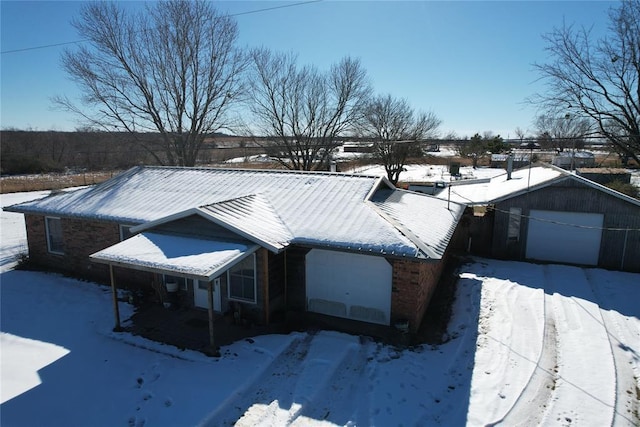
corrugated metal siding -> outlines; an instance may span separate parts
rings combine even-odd
[[[640,271],[640,233],[635,231],[627,233],[626,249],[624,239],[625,231],[605,230],[611,228],[640,229],[640,207],[574,180],[566,180],[560,183],[523,195],[506,200],[496,205],[493,247],[493,255],[501,258],[524,259],[524,249],[526,245],[526,231],[528,227],[528,221],[526,217],[521,220],[521,239],[517,242],[507,242],[508,214],[510,207],[521,207],[523,216],[528,216],[532,209],[559,211],[597,213],[604,214],[604,221],[599,263],[600,267],[620,269],[631,271]],[[622,259],[623,250],[625,252],[624,263]]]

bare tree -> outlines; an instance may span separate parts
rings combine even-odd
[[[515,134],[517,139],[520,140],[521,144],[523,142],[526,137],[527,139],[526,132],[528,132],[519,127],[516,127],[514,131]]]
[[[586,137],[590,134],[591,129],[591,125],[588,119],[567,113],[563,116],[558,116],[550,114],[542,114],[536,117],[534,125],[539,140],[543,142],[543,148],[549,149],[553,149],[560,152],[570,149],[580,148],[584,146]]]
[[[461,157],[467,157],[472,159],[472,165],[474,169],[477,168],[479,160],[480,160],[488,155],[488,151],[486,143],[483,138],[478,132],[474,136],[467,141],[461,141],[456,148],[457,154]]]
[[[438,134],[438,128],[442,121],[433,113],[416,113],[405,99],[398,99],[387,95],[374,97],[366,106],[364,115],[359,126],[359,132],[361,136],[372,139],[374,143],[374,156],[384,167],[388,178],[392,183],[396,184],[409,156],[413,153],[421,155],[421,148],[419,141],[429,138],[435,138]]]
[[[634,159],[640,164],[640,90],[638,83],[640,76],[640,0],[625,0],[609,13],[610,23],[608,36],[599,40],[593,40],[590,30],[583,28],[579,29],[565,25],[544,36],[550,56],[549,62],[535,65],[547,84],[548,90],[536,96],[533,101],[542,105],[548,110],[559,112],[569,107],[594,123],[600,134],[609,139],[612,144],[626,156]]]
[[[325,74],[311,66],[298,66],[296,55],[275,53],[267,49],[257,49],[252,52],[252,73],[249,85],[248,106],[254,117],[254,130],[267,138],[256,139],[256,143],[267,149],[267,153],[288,169],[301,170],[315,170],[327,167],[331,154],[339,144],[338,138],[350,130],[361,114],[369,93],[369,84],[366,74],[359,61],[348,57],[333,65]]]
[[[80,18],[72,21],[81,37],[89,42],[74,51],[66,50],[62,57],[62,64],[67,73],[80,87],[83,93],[80,105],[65,97],[56,97],[54,102],[84,118],[88,126],[110,130],[117,129],[139,135],[145,132],[159,132],[161,139],[160,154],[157,147],[139,138],[133,140],[151,153],[157,162],[189,166],[194,165],[205,137],[230,125],[228,114],[231,104],[243,90],[242,72],[246,65],[246,58],[235,46],[238,35],[237,25],[230,17],[220,14],[208,2],[171,0],[149,4],[143,12],[136,13],[121,8],[117,3],[91,2],[82,6]]]

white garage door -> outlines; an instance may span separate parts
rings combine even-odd
[[[587,265],[597,265],[599,256],[603,221],[603,214],[531,210],[527,236],[526,255],[528,259]]]
[[[306,255],[306,284],[307,310],[318,313],[374,323],[389,325],[391,300],[392,274],[392,268],[385,258],[314,249]]]

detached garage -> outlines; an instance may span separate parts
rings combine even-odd
[[[604,214],[576,212],[565,212],[538,210],[531,210],[530,213],[527,234],[526,255],[527,259],[568,263],[573,264],[594,265],[598,264],[604,218]]]
[[[460,239],[456,243],[457,247],[485,256],[490,255],[496,258],[554,262],[593,266],[626,271],[640,272],[640,201],[570,172],[547,164],[540,164],[481,181],[470,181],[453,184],[436,197],[468,204],[468,210],[461,222]]]

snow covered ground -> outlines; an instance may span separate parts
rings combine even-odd
[[[263,336],[237,342],[221,349],[221,358],[209,358],[197,352],[184,351],[127,334],[110,332],[113,324],[110,289],[52,274],[11,270],[10,261],[26,247],[22,216],[3,212],[1,225],[0,333],[0,426],[89,426],[264,425],[382,425],[482,425],[631,426],[640,424],[640,275],[556,265],[545,265],[478,259],[463,266],[446,344],[403,349],[378,344],[367,338],[326,331]],[[3,206],[43,194],[2,195]],[[130,316],[133,308],[121,302],[122,317]]]
[[[23,215],[0,211],[0,273],[10,269],[14,266],[20,254],[27,252],[27,246],[25,224]],[[50,193],[49,191],[41,191],[39,192],[34,192],[7,194],[0,195],[0,206],[3,208],[8,205],[15,204],[44,197]]]

